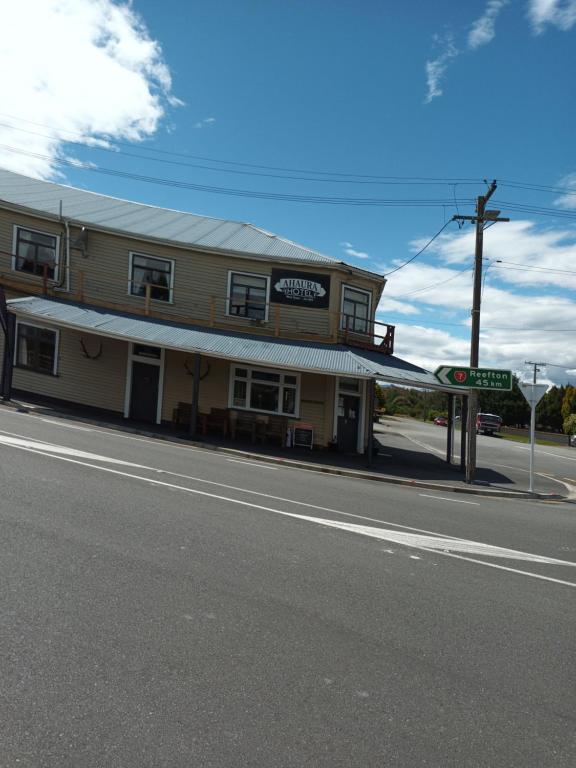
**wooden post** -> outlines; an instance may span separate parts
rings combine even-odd
[[[46,295],[48,291],[48,264],[44,262],[43,269],[43,291],[44,295]]]
[[[280,336],[280,308],[277,304],[274,309],[275,313],[275,336],[278,337]]]
[[[452,445],[453,439],[454,417],[454,394],[448,394],[448,412],[447,435],[447,441],[446,460],[449,465],[452,461]]]
[[[374,418],[375,380],[372,379],[367,382],[366,388],[368,403],[367,401],[368,433],[368,441],[366,451],[366,462],[368,467],[371,467],[373,462]]]
[[[12,393],[13,368],[14,358],[16,320],[14,314],[6,313],[5,319],[6,327],[4,333],[5,335],[2,372],[1,381],[1,396],[4,401],[10,401]]]
[[[467,466],[466,461],[467,436],[468,414],[468,397],[463,395],[461,403],[461,458],[460,462],[461,470],[465,471]]]
[[[84,272],[80,270],[77,274],[77,300],[81,303],[84,299]]]
[[[145,289],[145,314],[148,315],[150,314],[151,288],[151,285],[147,282]]]
[[[198,428],[199,391],[200,381],[201,355],[197,352],[194,356],[193,381],[192,397],[190,423],[190,427],[189,431],[191,437],[196,437]]]
[[[214,296],[210,296],[210,310],[209,321],[210,327],[214,327],[215,321],[215,298]]]
[[[331,331],[332,341],[337,344],[338,341],[338,325],[339,317],[337,313],[330,313]]]

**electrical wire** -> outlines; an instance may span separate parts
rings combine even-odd
[[[173,157],[180,157],[187,160],[194,159],[214,163],[290,173],[302,173],[320,176],[341,177],[345,179],[369,179],[394,182],[411,183],[425,182],[443,184],[466,184],[475,185],[481,183],[483,179],[469,178],[457,178],[410,176],[389,176],[369,174],[352,173],[292,168],[227,160],[165,150],[142,146],[143,150]],[[5,113],[0,113],[3,117],[52,130],[52,126],[18,117]],[[66,129],[58,129],[60,133],[67,133],[85,141],[78,142],[86,147],[91,145],[86,143],[86,138],[84,134]],[[133,143],[111,140],[114,146],[123,146],[133,149]],[[20,130],[16,126],[9,126]]]
[[[400,299],[405,298],[416,294],[421,293],[446,284],[456,279],[466,272],[471,272],[474,268],[473,266],[458,271],[456,274],[447,279],[427,286],[404,294],[393,296],[395,295],[389,296],[387,295],[383,298]]]
[[[383,274],[384,277],[387,277],[392,274],[402,269],[406,266],[411,263],[423,253],[436,239],[443,231],[454,219],[451,219],[445,223],[436,234],[413,256],[405,262],[392,270]]]
[[[50,161],[55,164],[107,175],[182,189],[250,198],[306,203],[311,203],[331,205],[413,207],[441,207],[451,203],[445,199],[415,198],[360,198],[316,196],[254,191],[224,187],[217,187],[132,173],[94,165],[81,163],[63,158],[55,159],[43,154],[31,152],[7,145],[0,144],[0,148],[18,154]],[[460,200],[461,204],[471,204],[474,200]]]

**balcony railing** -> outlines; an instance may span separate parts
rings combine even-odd
[[[129,280],[121,284],[128,286],[125,301],[111,301],[110,296],[118,295],[119,281],[100,276],[95,280],[92,274],[60,264],[46,262],[39,265],[34,264],[32,269],[7,270],[0,268],[0,283],[15,292],[51,296],[57,296],[59,300],[87,301],[92,305],[116,311],[129,312],[159,319],[230,330],[246,330],[247,325],[253,333],[283,338],[310,340],[345,344],[392,354],[394,345],[394,326],[327,310],[320,310],[309,316],[309,322],[303,322],[309,310],[300,311],[296,308],[253,298],[243,304],[230,296],[208,295],[206,304],[193,315],[168,309],[173,306],[173,289],[168,286]],[[25,259],[0,250],[0,256],[6,256],[26,263]],[[143,298],[143,304],[135,304],[132,299]],[[138,293],[133,293],[133,287],[138,287]],[[168,295],[168,300],[160,297]]]

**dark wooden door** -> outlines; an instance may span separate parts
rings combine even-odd
[[[158,366],[134,361],[132,365],[132,379],[131,398],[130,417],[135,420],[156,423],[157,411],[160,367]]]
[[[357,448],[359,421],[359,417],[361,398],[349,395],[340,394],[338,402],[337,441],[339,450],[345,452],[356,452]]]

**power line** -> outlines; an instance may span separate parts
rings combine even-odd
[[[450,282],[461,276],[463,274],[471,271],[474,267],[467,267],[464,269],[460,270],[454,275],[447,279],[440,282],[435,283],[408,293],[397,296],[387,296],[383,298],[399,299],[404,298],[409,296],[430,290],[436,287],[438,287]]]
[[[197,184],[171,179],[149,176],[81,163],[61,158],[55,159],[43,154],[31,152],[7,145],[0,144],[0,149],[5,149],[11,152],[50,161],[55,164],[107,175],[182,189],[241,197],[316,204],[337,205],[390,207],[441,207],[452,204],[444,199],[416,198],[364,198],[316,196],[254,191],[248,190]],[[460,200],[461,204],[471,204],[473,200]]]
[[[321,176],[336,176],[345,179],[368,179],[385,181],[413,183],[425,182],[443,184],[476,184],[481,183],[482,179],[472,178],[456,178],[413,176],[386,176],[380,175],[299,169],[221,159],[198,155],[177,152],[142,146],[143,150],[169,156],[182,158],[187,160],[194,159],[214,163],[290,173],[303,173]],[[47,128],[52,130],[52,126],[45,124],[28,120],[5,113],[0,113],[4,117],[40,127]],[[61,133],[66,133],[81,139],[87,139],[84,134],[66,129],[57,129]],[[133,149],[133,143],[104,139],[111,142],[116,146],[124,146]],[[82,141],[73,143],[79,143],[85,146],[91,146]],[[9,126],[20,130],[14,126]]]
[[[268,173],[232,168],[224,168],[212,167],[198,163],[194,163],[149,156],[135,152],[128,152],[98,145],[90,146],[84,142],[24,129],[0,121],[0,127],[5,127],[31,135],[52,139],[56,138],[74,146],[106,153],[116,156],[126,157],[185,168],[192,168],[212,172],[274,179],[332,184],[388,185],[405,186],[409,185],[436,186],[447,184],[442,180],[437,181],[427,180],[399,180],[336,178],[326,178]],[[469,185],[474,185],[479,182],[460,182]]]
[[[405,262],[392,270],[383,274],[384,278],[398,271],[414,261],[417,258],[421,255],[452,221],[452,219],[445,223],[437,233],[413,256]]]

